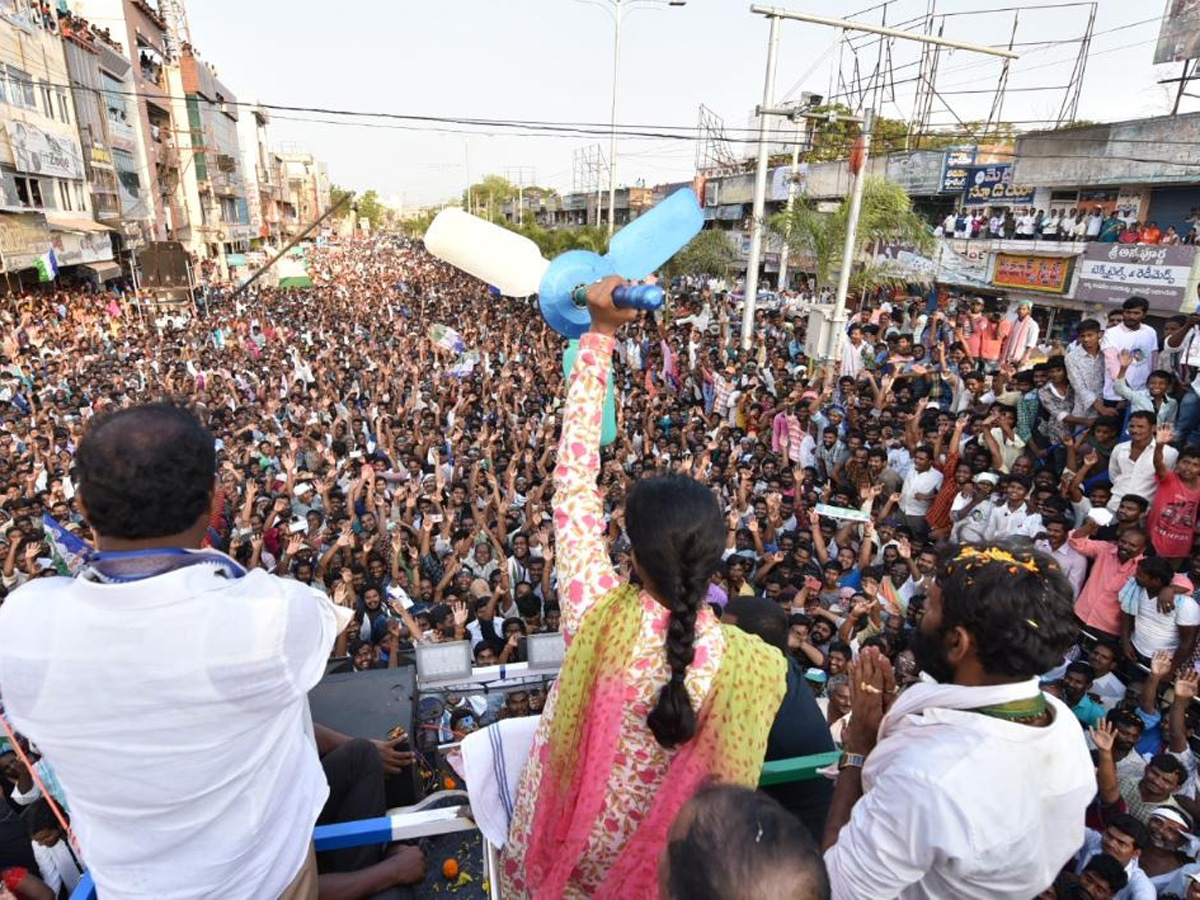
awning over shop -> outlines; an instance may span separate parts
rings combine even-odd
[[[52,230],[88,233],[105,233],[113,230],[108,226],[87,217],[49,211],[44,213],[47,224]]]
[[[98,263],[84,263],[81,267],[92,271],[100,282],[106,282],[118,278],[122,276],[122,270],[120,266],[111,262],[100,262]]]

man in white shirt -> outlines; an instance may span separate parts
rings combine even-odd
[[[1034,235],[1035,216],[1032,209],[1024,209],[1018,219],[1016,233],[1019,238],[1026,239],[1032,239]]]
[[[1104,220],[1104,216],[1100,208],[1096,207],[1086,220],[1086,236],[1089,241],[1093,241],[1099,236]]]
[[[823,842],[832,895],[838,898],[1034,897],[1047,888],[1084,842],[1083,816],[1097,789],[1094,771],[1076,719],[1063,702],[1040,691],[1037,676],[1055,666],[1076,637],[1070,585],[1052,561],[1040,554],[1006,547],[968,548],[944,565],[937,581],[929,589],[913,649],[921,670],[934,681],[918,682],[896,697],[893,670],[875,647],[865,649],[849,668],[853,710],[843,736],[844,751]]]
[[[1143,497],[1151,502],[1157,489],[1157,481],[1154,460],[1156,444],[1154,433],[1156,418],[1153,412],[1143,410],[1131,413],[1128,422],[1129,440],[1116,445],[1109,457],[1109,476],[1112,486],[1108,509],[1115,512],[1126,493]],[[1163,446],[1163,463],[1168,468],[1173,469],[1179,453],[1171,446]]]
[[[913,454],[913,467],[904,478],[899,501],[900,510],[914,535],[922,541],[930,528],[925,516],[942,483],[943,474],[932,467],[934,453],[930,447],[923,445],[917,447]]]
[[[864,342],[862,328],[857,325],[852,325],[848,330],[848,339],[843,348],[840,370],[840,376],[857,377],[864,365],[864,354],[870,351],[870,346]]]
[[[82,876],[81,862],[75,855],[62,828],[45,799],[39,799],[21,814],[21,818],[32,843],[33,854],[44,882],[57,897],[62,889],[69,895],[74,892]]]
[[[1175,573],[1168,562],[1160,557],[1144,557],[1119,595],[1122,612],[1122,641],[1127,650],[1131,647],[1141,657],[1149,662],[1160,650],[1173,654],[1172,671],[1180,668],[1190,657],[1196,642],[1197,628],[1200,624],[1200,604],[1191,596],[1192,586],[1184,575]]]
[[[1149,375],[1156,367],[1158,351],[1158,339],[1155,331],[1142,323],[1148,309],[1148,302],[1142,297],[1131,297],[1122,304],[1122,322],[1105,330],[1100,346],[1105,359],[1104,399],[1114,403],[1122,399],[1115,391],[1115,383],[1121,368],[1120,355],[1121,350],[1129,351],[1133,359],[1125,374],[1125,380],[1130,389],[1135,391],[1144,388]]]
[[[1032,316],[1032,301],[1023,298],[1018,304],[1015,318],[1011,323],[1011,329],[1003,344],[1001,352],[1001,361],[1009,363],[1018,368],[1023,367],[1040,340],[1040,326]]]
[[[316,880],[311,831],[329,793],[314,739],[306,694],[321,678],[340,624],[331,601],[307,586],[256,570],[247,573],[225,554],[202,550],[216,484],[215,440],[187,411],[163,405],[129,408],[91,426],[75,457],[80,506],[96,537],[97,552],[79,578],[38,578],[11,595],[0,609],[0,682],[9,721],[38,745],[70,800],[72,821],[101,897],[272,899]]]
[[[1026,500],[1031,485],[1029,479],[1022,476],[1011,475],[1006,488],[1007,502],[991,510],[984,532],[984,540],[989,541],[999,541],[1012,536],[1035,538],[1042,533],[1043,527],[1041,515],[1027,507]]]
[[[954,523],[951,530],[951,541],[955,544],[963,544],[983,541],[985,532],[993,509],[992,494],[998,481],[997,476],[991,472],[983,472],[975,476],[971,484],[963,486],[952,502],[951,509],[951,518]]]

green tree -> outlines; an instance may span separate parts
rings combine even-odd
[[[528,222],[518,226],[514,223],[505,221],[497,223],[534,241],[544,258],[551,259],[566,251],[580,249],[604,254],[607,247],[607,233],[605,228],[594,226],[548,228],[535,223]]]
[[[399,222],[399,228],[404,234],[412,238],[418,239],[422,238],[435,217],[440,210],[434,209],[426,209],[416,215]]]
[[[377,192],[372,189],[367,191],[357,198],[355,206],[359,218],[369,220],[373,231],[378,228],[384,223],[387,214],[387,210],[378,198]]]
[[[331,207],[336,207],[348,197],[352,202],[355,192],[333,184],[330,189],[330,201]],[[350,213],[350,207],[348,203],[344,208],[339,210],[334,217],[339,219],[344,217]]]
[[[934,240],[927,223],[913,210],[911,200],[902,186],[877,176],[868,176],[865,182],[853,256],[855,262],[861,258],[864,249],[877,242],[901,243],[913,246],[920,252],[932,252]],[[790,249],[805,255],[812,260],[818,290],[832,285],[832,275],[841,268],[850,201],[847,197],[832,212],[823,212],[807,200],[795,203],[792,210],[779,213],[772,217],[769,226],[788,243]],[[859,271],[853,282],[857,290],[865,290],[875,286],[906,279],[882,266],[866,264]]]
[[[862,132],[860,123],[839,119],[833,120],[816,118],[810,120],[811,147],[803,156],[810,162],[839,160],[849,156],[855,140]],[[872,133],[872,155],[880,155],[905,149],[907,125],[904,121],[876,115]],[[848,106],[839,103],[817,107],[811,111],[818,115],[848,116],[854,114]]]
[[[488,174],[480,181],[470,186],[462,195],[462,207],[469,211],[476,211],[484,217],[493,220],[500,217],[500,209],[506,203],[517,200],[518,186],[498,175]]]
[[[663,268],[663,275],[669,278],[678,275],[706,275],[717,276],[724,275],[729,267],[736,259],[734,250],[725,232],[715,229],[702,231],[668,261]]]

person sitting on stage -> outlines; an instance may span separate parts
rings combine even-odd
[[[1040,691],[1037,676],[1055,666],[1077,635],[1070,584],[1054,560],[1026,549],[968,545],[943,565],[935,582],[927,588],[925,609],[913,648],[922,670],[938,682],[917,683],[897,697],[891,667],[874,648],[865,649],[851,666],[852,717],[843,734],[844,752],[826,830],[825,856],[834,896],[848,900],[904,895],[950,897],[1033,897],[1046,888],[1083,843],[1085,811],[1097,790],[1096,776],[1076,718],[1063,702]]]
[[[559,678],[548,696],[522,777],[502,866],[504,896],[653,896],[657,869],[672,820],[702,782],[710,777],[752,788],[758,782],[771,725],[786,689],[786,661],[781,653],[733,627],[719,625],[705,601],[709,579],[720,565],[725,547],[725,518],[713,492],[693,479],[677,475],[646,478],[636,483],[625,499],[624,519],[638,583],[620,584],[603,538],[603,498],[596,488],[602,412],[617,330],[639,314],[613,306],[612,291],[623,282],[612,276],[588,288],[591,329],[582,339],[569,384],[555,472],[554,513],[563,631],[568,647]]]
[[[713,784],[702,788],[682,809],[672,825],[659,870],[659,900],[738,900],[751,897],[777,900],[829,900],[830,888],[822,859],[802,824],[773,798],[745,787]]]
[[[258,898],[304,896],[317,879],[311,832],[329,792],[316,750],[306,694],[321,678],[339,627],[333,604],[318,590],[256,570],[248,572],[225,554],[199,549],[207,534],[217,481],[214,436],[183,409],[156,404],[122,410],[92,422],[75,456],[76,498],[95,537],[96,551],[79,577],[35,579],[14,592],[0,608],[0,677],[6,713],[14,727],[38,745],[70,801],[72,821],[100,896],[187,897]],[[156,636],[172,635],[169,652],[150,650]]]

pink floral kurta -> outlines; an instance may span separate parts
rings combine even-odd
[[[571,378],[555,472],[555,526],[563,630],[569,642],[592,603],[619,585],[605,545],[602,499],[595,485],[600,471],[599,440],[604,399],[614,344],[613,339],[592,333],[583,336]],[[619,852],[655,801],[655,794],[673,753],[659,746],[645,721],[669,675],[664,646],[670,612],[642,591],[643,615],[627,669],[632,675],[615,765],[608,778],[606,811],[591,829],[588,850],[578,865],[567,896],[593,896]],[[547,741],[557,695],[556,687],[550,691],[519,789],[503,865],[505,896],[530,896],[538,886],[526,884],[522,862],[534,813],[535,789],[541,777],[540,750]],[[724,639],[715,616],[705,606],[696,617],[695,657],[684,682],[697,711],[711,688],[724,648]]]

